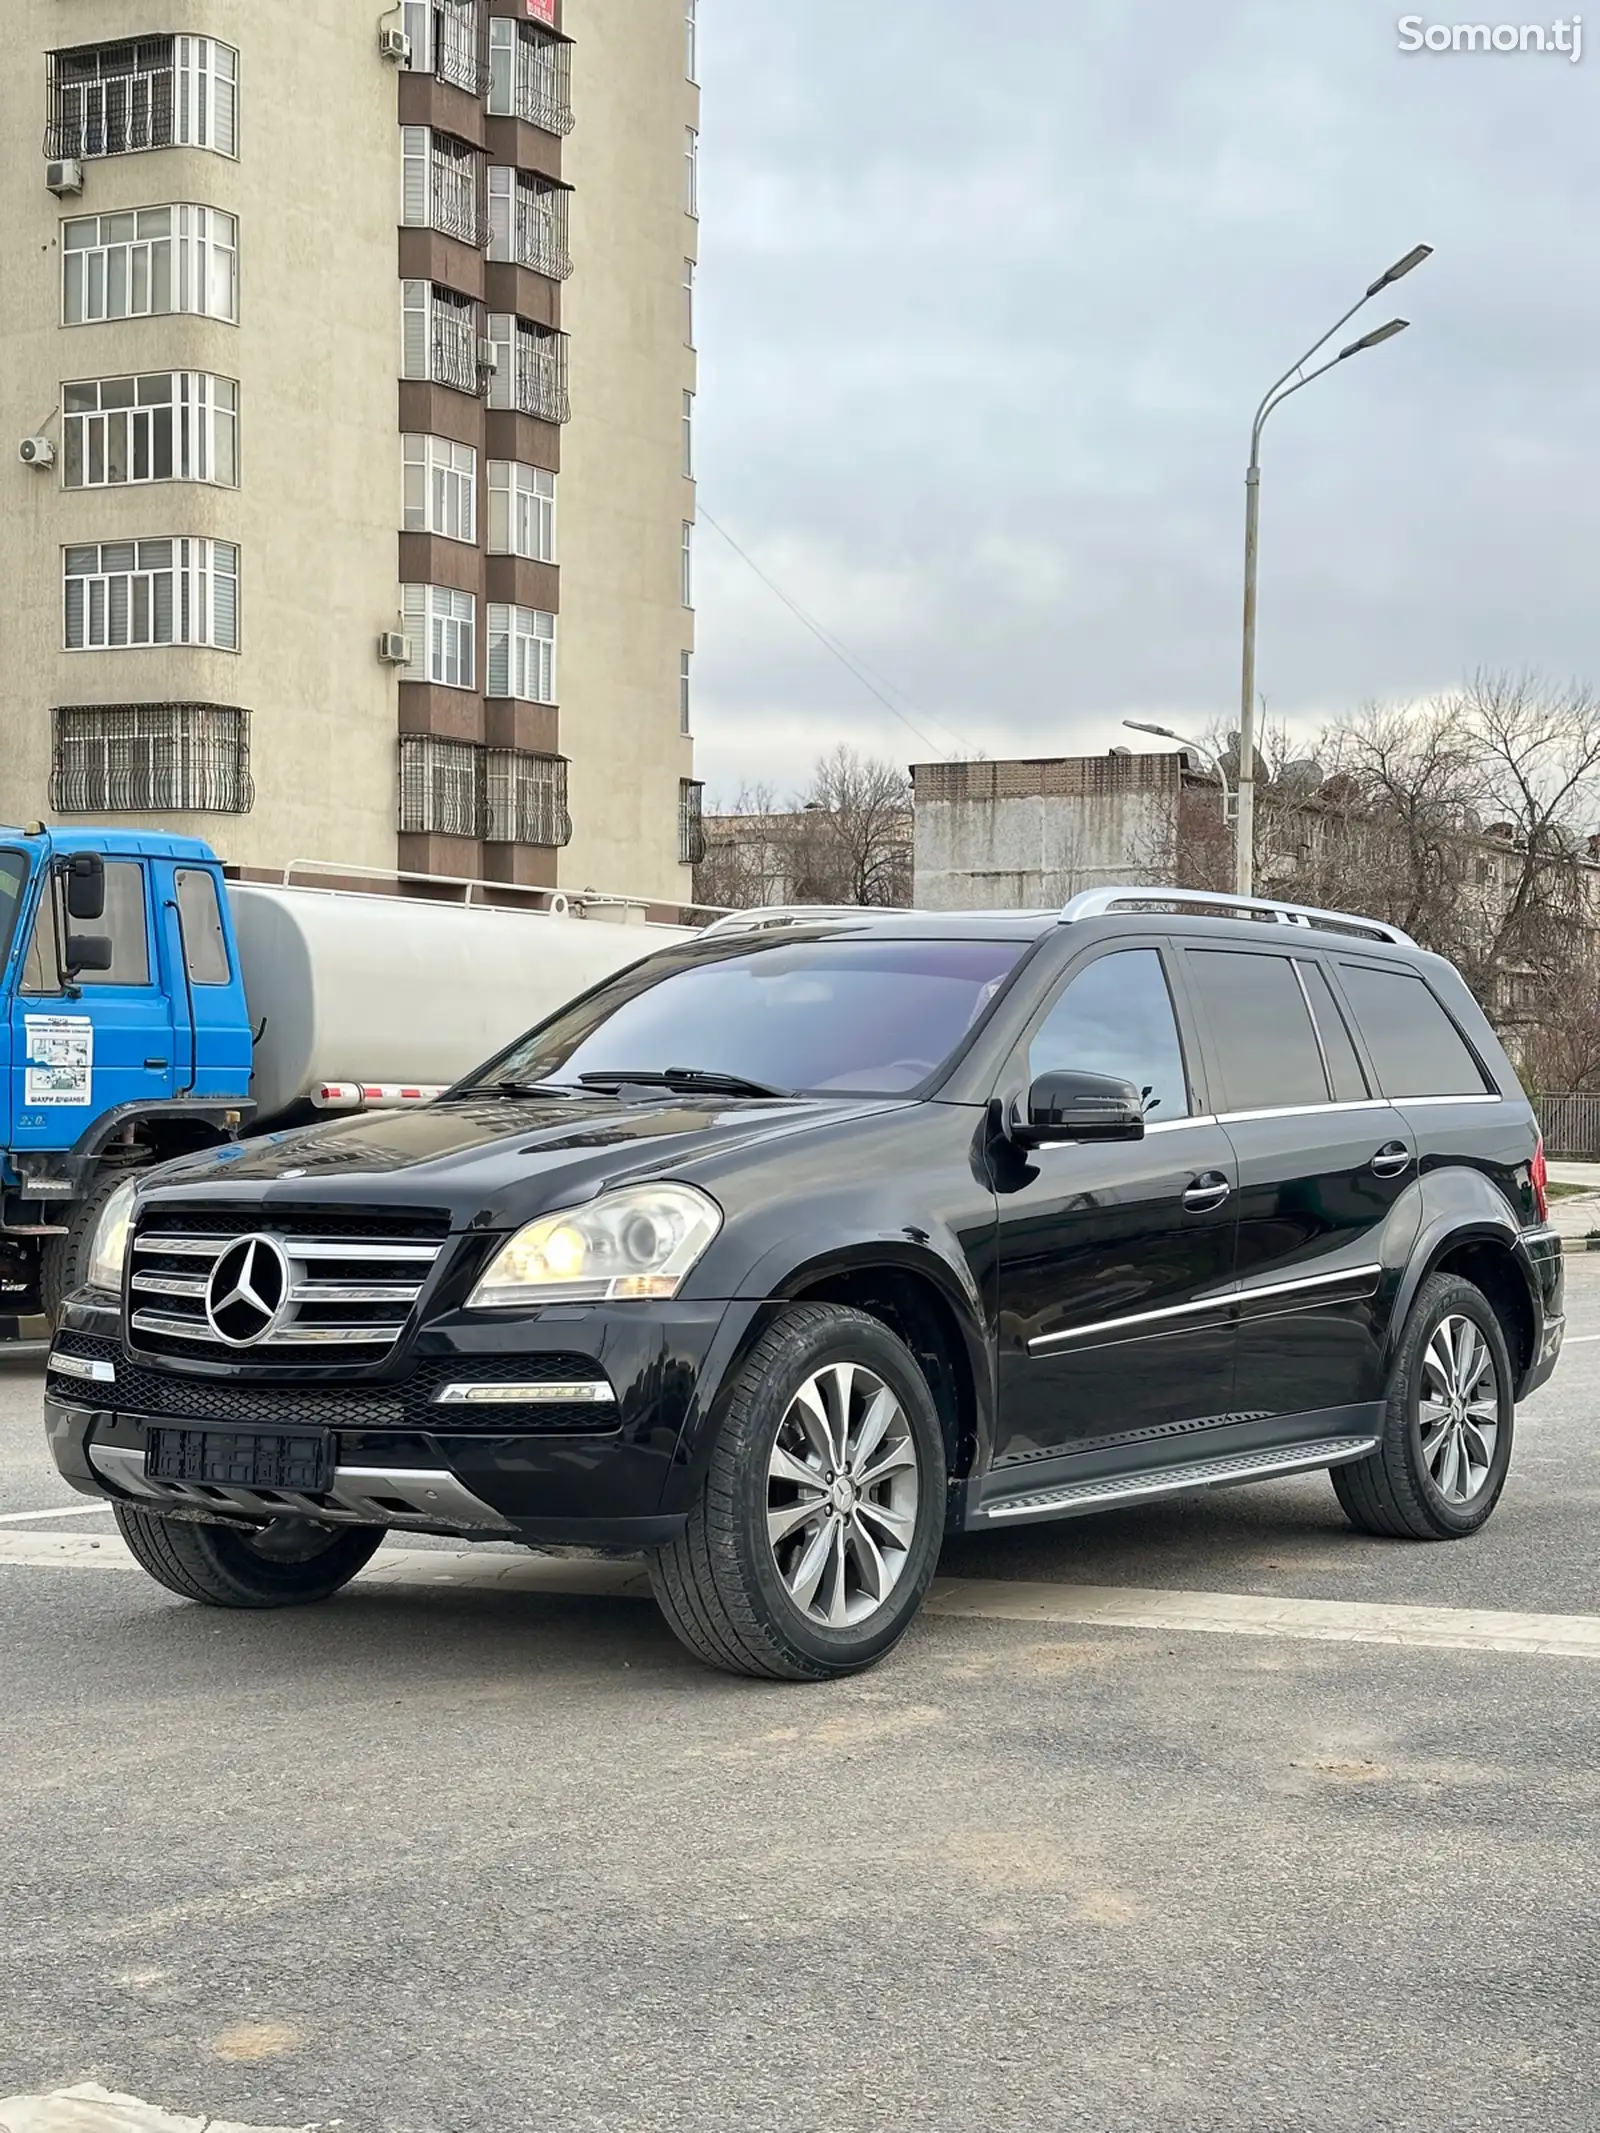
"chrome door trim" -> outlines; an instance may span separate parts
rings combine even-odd
[[[1368,1284],[1359,1294],[1369,1295],[1384,1271],[1380,1264],[1371,1264],[1230,1290],[1202,1300],[1098,1321],[1029,1340],[1029,1353],[1037,1353],[1069,1343],[1102,1336],[1142,1325],[1152,1325],[1220,1309],[1359,1282]],[[1343,1300],[1333,1295],[1330,1302]]]

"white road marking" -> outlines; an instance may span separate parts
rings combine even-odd
[[[1575,1345],[1592,1343],[1600,1340],[1600,1334],[1588,1336],[1567,1336],[1563,1343],[1563,1348]]]
[[[48,1510],[40,1510],[0,1514],[0,1525],[6,1525],[65,1518],[76,1518],[110,1511],[111,1505],[108,1500],[100,1502]]]
[[[1204,1632],[1444,1649],[1510,1652],[1600,1660],[1600,1617],[1159,1589],[945,1578],[934,1581],[927,1604],[930,1614],[948,1617],[1185,1633]],[[636,1561],[570,1560],[471,1547],[430,1550],[391,1546],[383,1551],[355,1583],[408,1588],[444,1587],[578,1597],[649,1598],[648,1576]],[[131,1557],[115,1537],[102,1542],[79,1534],[0,1535],[0,1567],[136,1569]]]
[[[0,2099],[0,2125],[9,2133],[274,2133],[274,2129],[246,2127],[231,2121],[175,2115],[127,2095],[107,2090],[91,2082],[41,2095],[22,2095]],[[295,2133],[295,2129],[279,2129],[275,2133]],[[301,2128],[297,2133],[313,2133],[311,2128]]]

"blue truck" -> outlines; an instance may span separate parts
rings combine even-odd
[[[101,1209],[130,1172],[253,1132],[282,1129],[332,1111],[422,1103],[559,1005],[612,971],[688,934],[621,897],[574,901],[543,891],[510,909],[500,886],[380,875],[369,888],[231,880],[213,848],[198,839],[150,831],[34,827],[0,831],[0,949],[3,953],[3,1096],[0,1100],[0,1340],[40,1335],[81,1278]]]

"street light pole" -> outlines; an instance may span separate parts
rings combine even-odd
[[[1419,244],[1390,267],[1267,391],[1257,409],[1252,428],[1250,461],[1246,475],[1245,579],[1244,588],[1235,875],[1237,892],[1245,897],[1253,893],[1253,851],[1257,606],[1261,438],[1266,419],[1283,401],[1343,361],[1406,330],[1408,321],[1395,319],[1341,349],[1337,355],[1308,372],[1305,366],[1374,295],[1412,271],[1431,255],[1432,247]]]
[[[1222,756],[1204,745],[1162,725],[1124,718],[1122,725],[1127,729],[1172,740],[1182,747],[1209,760],[1216,771],[1222,788],[1225,826],[1233,816],[1235,795],[1229,783],[1225,762]]]

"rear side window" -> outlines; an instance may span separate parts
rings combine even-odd
[[[183,924],[183,937],[190,980],[196,985],[224,985],[229,982],[230,968],[215,881],[208,871],[180,870],[176,875],[177,897]]]
[[[1438,1095],[1480,1095],[1486,1092],[1485,1077],[1456,1026],[1422,978],[1408,971],[1353,964],[1340,964],[1340,979],[1369,1051],[1384,1095],[1392,1099]]]
[[[1187,1116],[1190,1110],[1181,1048],[1174,1013],[1159,953],[1153,949],[1132,949],[1104,955],[1072,978],[1050,1009],[1029,1047],[1029,1082],[1049,1072],[1071,1070],[1099,1073],[1128,1081],[1143,1092],[1152,1123]]]
[[[1363,1101],[1369,1097],[1370,1091],[1349,1031],[1321,965],[1314,963],[1302,963],[1298,966],[1304,980],[1323,1048],[1335,1099],[1341,1102]]]
[[[1197,950],[1188,952],[1188,968],[1202,1000],[1220,1063],[1225,1108],[1231,1111],[1265,1109],[1328,1102],[1329,1092],[1315,1032],[1290,957],[1270,954]]]

